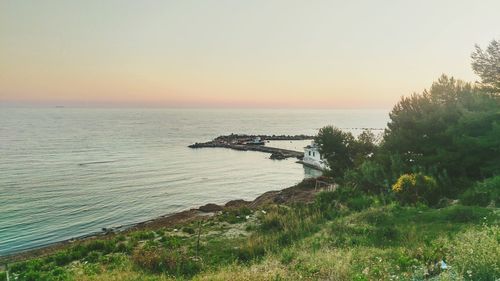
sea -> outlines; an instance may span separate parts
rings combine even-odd
[[[270,160],[269,154],[251,151],[236,151],[220,148],[191,149],[186,146],[196,142],[208,141],[220,135],[235,133],[246,134],[291,135],[300,134],[315,135],[321,127],[331,124],[359,135],[361,128],[385,128],[390,110],[284,110],[262,109],[128,109],[120,108],[0,108],[0,257],[97,232],[104,228],[127,225],[211,203],[221,204],[236,199],[252,200],[266,191],[282,189],[293,185],[308,177],[318,176],[319,172],[296,163],[296,159]],[[302,151],[309,141],[271,141],[265,145]]]

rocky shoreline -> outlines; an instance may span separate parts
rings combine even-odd
[[[304,180],[296,185],[280,190],[265,192],[252,201],[240,200],[232,200],[223,205],[210,203],[199,207],[175,213],[162,216],[146,221],[130,225],[111,228],[103,228],[102,231],[57,242],[38,248],[3,256],[0,257],[0,264],[4,264],[17,261],[48,255],[76,243],[80,243],[97,239],[112,239],[115,235],[127,233],[140,230],[149,230],[158,229],[164,227],[173,227],[216,215],[225,210],[236,208],[247,207],[251,209],[257,209],[262,208],[269,204],[288,204],[301,202],[306,203],[314,200],[314,195],[321,190],[315,189],[316,178],[303,179]]]

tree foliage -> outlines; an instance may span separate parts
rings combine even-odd
[[[473,182],[500,175],[500,42],[493,40],[485,51],[478,46],[472,56],[472,68],[481,78],[481,84],[472,84],[443,75],[427,90],[419,94],[415,93],[408,97],[402,97],[389,114],[390,120],[384,133],[382,142],[377,144],[374,134],[367,130],[355,138],[352,134],[331,126],[325,127],[320,130],[316,140],[320,148],[320,152],[327,161],[336,180],[352,187],[368,192],[382,192],[392,185],[392,190],[407,201],[424,200],[429,203],[440,196],[456,198],[464,189],[470,187]],[[432,197],[426,197],[430,193],[421,194],[426,187],[432,186]],[[413,197],[406,197],[406,190],[416,191]],[[407,186],[400,190],[397,186]]]
[[[315,141],[319,146],[320,152],[322,156],[327,162],[329,166],[331,175],[339,181],[342,180],[346,172],[350,170],[361,166],[366,161],[372,157],[376,149],[375,136],[371,131],[367,130],[363,131],[356,139],[350,132],[345,132],[340,129],[333,126],[327,126],[320,129]]]
[[[351,133],[342,131],[341,129],[331,126],[327,126],[320,129],[315,141],[319,145],[319,150],[322,156],[327,162],[331,172],[331,175],[336,178],[341,178],[347,170],[353,167],[354,165],[353,147],[355,140]]]
[[[391,166],[389,158],[397,154],[401,160],[399,164],[404,172],[410,172],[416,167],[427,169],[435,168],[439,172],[445,171],[453,178],[469,178],[475,180],[490,176],[495,173],[500,172],[500,111],[500,104],[495,98],[483,95],[479,90],[470,84],[443,75],[432,86],[429,91],[425,91],[421,94],[415,94],[410,97],[403,97],[390,114],[390,121],[385,132],[381,153],[385,155],[386,166]]]
[[[471,54],[472,62],[472,68],[477,75],[480,76],[482,84],[489,90],[493,92],[500,93],[500,41],[492,40],[486,49],[484,50],[478,45],[475,46],[475,51]]]

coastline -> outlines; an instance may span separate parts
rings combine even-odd
[[[285,204],[298,203],[307,203],[313,201],[315,194],[322,190],[314,188],[317,178],[306,178],[295,185],[279,190],[266,191],[251,201],[239,199],[231,200],[222,205],[209,203],[199,207],[164,215],[148,220],[112,228],[103,228],[101,232],[96,232],[56,242],[39,247],[1,256],[0,257],[0,265],[32,258],[45,256],[53,253],[71,245],[91,241],[97,239],[110,239],[118,235],[143,230],[152,230],[167,227],[172,227],[185,224],[196,220],[200,220],[220,214],[222,211],[234,208],[247,207],[251,209],[255,209],[262,208],[271,203]]]

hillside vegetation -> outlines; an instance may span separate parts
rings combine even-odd
[[[495,280],[500,274],[500,229],[498,225],[500,214],[497,208],[454,204],[441,208],[431,208],[425,205],[403,206],[399,203],[375,196],[360,195],[358,191],[346,188],[331,192],[318,193],[313,203],[286,205],[269,204],[261,209],[251,210],[246,207],[226,209],[216,216],[173,228],[166,228],[128,233],[107,239],[84,242],[44,257],[16,263],[10,265],[10,275],[18,280],[171,280],[175,279],[214,280],[436,280]]]

